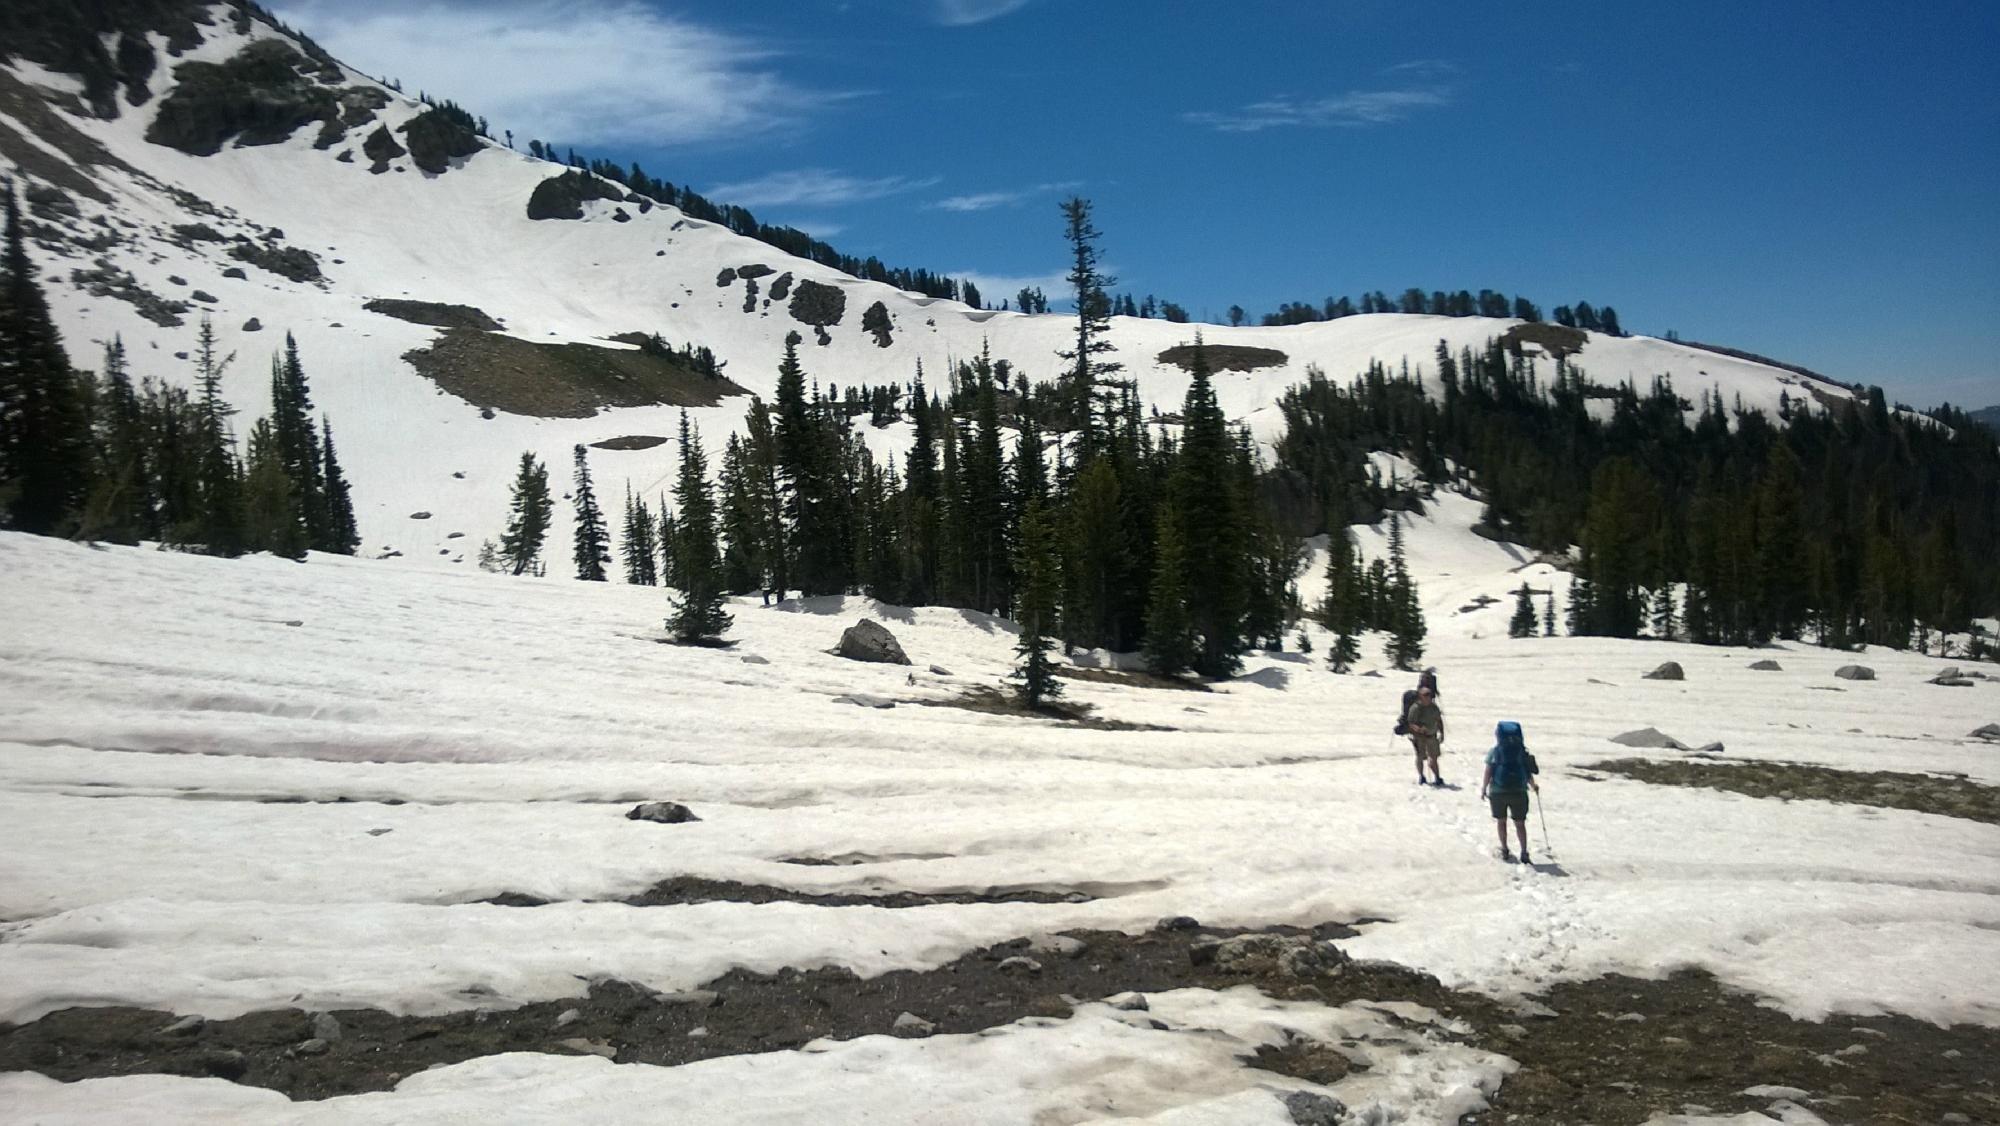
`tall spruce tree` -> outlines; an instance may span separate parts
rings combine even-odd
[[[306,525],[308,544],[321,549],[328,541],[322,459],[318,431],[311,421],[312,405],[308,381],[294,337],[288,332],[282,353],[272,358],[272,432]]]
[[[718,640],[730,626],[732,618],[723,609],[724,599],[714,506],[707,477],[706,459],[698,432],[682,410],[680,417],[680,462],[675,484],[675,500],[679,510],[674,543],[680,594],[668,625],[677,641],[686,644]]]
[[[1016,620],[1020,630],[1016,651],[1020,658],[1017,670],[1022,679],[1020,694],[1023,705],[1037,709],[1062,692],[1048,655],[1055,642],[1060,566],[1052,524],[1040,498],[1031,499],[1022,515],[1015,565],[1021,583]]]
[[[285,558],[303,559],[308,545],[303,516],[273,423],[268,417],[260,420],[251,428],[248,445],[248,469],[244,486],[244,544],[251,551],[266,551]]]
[[[1182,437],[1169,487],[1183,545],[1187,611],[1201,645],[1193,667],[1203,676],[1219,678],[1235,674],[1246,646],[1242,633],[1249,596],[1249,536],[1244,511],[1247,505],[1233,463],[1234,451],[1227,425],[1211,386],[1205,344],[1197,333],[1189,389],[1184,400]]]
[[[1364,628],[1365,611],[1361,567],[1357,552],[1344,526],[1336,526],[1328,537],[1327,588],[1321,611],[1322,621],[1334,635],[1327,657],[1329,666],[1334,673],[1346,673],[1360,657],[1359,637]]]
[[[79,536],[100,540],[133,545],[152,533],[155,502],[152,494],[148,442],[140,401],[131,382],[123,340],[115,336],[106,346],[99,406],[93,416],[93,443],[98,455]]]
[[[1536,617],[1528,584],[1524,581],[1517,591],[1514,612],[1509,624],[1509,637],[1514,638],[1534,637],[1536,630]]]
[[[501,555],[510,574],[519,575],[535,570],[551,523],[552,503],[548,486],[547,468],[530,452],[523,452],[512,488],[509,522],[501,541]]]
[[[325,537],[321,550],[352,556],[361,544],[352,501],[351,489],[339,464],[329,421],[322,415],[321,444],[324,477],[326,522]]]
[[[626,490],[625,517],[622,530],[621,550],[625,563],[626,581],[633,585],[658,586],[657,545],[656,530],[649,510],[644,501],[633,494],[628,480]]]
[[[1075,301],[1077,318],[1075,348],[1058,352],[1058,356],[1070,364],[1061,381],[1061,396],[1080,435],[1078,464],[1085,463],[1103,447],[1107,438],[1096,419],[1098,404],[1105,402],[1099,384],[1122,369],[1122,364],[1106,358],[1116,349],[1109,338],[1110,299],[1106,291],[1116,280],[1102,273],[1097,241],[1101,235],[1092,222],[1092,202],[1073,196],[1061,204],[1072,262],[1067,277]]]
[[[75,523],[90,486],[91,452],[90,418],[27,252],[18,199],[11,179],[6,187],[4,249],[0,254],[0,518],[19,530],[46,535],[67,531]]]
[[[1408,571],[1400,513],[1392,513],[1390,540],[1390,587],[1387,597],[1389,638],[1388,657],[1396,669],[1407,671],[1414,668],[1423,655],[1427,628],[1416,586]]]
[[[574,473],[573,506],[574,510],[573,559],[578,580],[602,582],[607,581],[607,567],[610,562],[608,547],[608,534],[602,511],[596,499],[589,470],[586,447],[579,442],[573,447]]]
[[[1175,676],[1194,668],[1201,657],[1201,642],[1189,605],[1186,556],[1178,513],[1170,507],[1159,514],[1151,598],[1146,615],[1143,652],[1149,668],[1160,676]]]

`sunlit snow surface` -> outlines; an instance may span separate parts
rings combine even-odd
[[[1992,747],[1963,738],[1997,709],[2000,686],[1930,687],[1939,660],[1870,651],[1877,682],[1836,682],[1831,670],[1858,658],[1802,646],[1760,652],[1639,642],[1504,638],[1509,602],[1457,614],[1470,597],[1549,577],[1465,530],[1467,500],[1443,496],[1409,533],[1450,730],[1443,769],[1461,790],[1423,790],[1389,725],[1407,676],[1332,676],[1313,655],[1255,655],[1240,680],[1203,694],[1066,682],[1067,695],[1107,716],[1175,731],[1093,731],[919,703],[1001,681],[1013,664],[1011,625],[973,613],[829,599],[771,609],[738,603],[730,650],[659,645],[663,591],[335,559],[227,561],[0,535],[0,949],[0,1019],[25,1020],[66,1005],[128,1003],[220,1018],[271,1006],[428,1013],[578,995],[596,978],[681,989],[738,967],[928,968],[1001,938],[1074,927],[1141,929],[1172,913],[1227,927],[1380,918],[1344,949],[1434,972],[1448,985],[1504,995],[1613,971],[1651,976],[1697,964],[1797,1015],[1893,1011],[1940,1021],[2000,1022],[2000,828],[1936,815],[1577,778],[1568,767],[1625,752],[1606,737],[1650,724],[1692,743],[1724,741],[1729,759],[1787,759],[1849,769],[1949,770],[2000,783]],[[918,1043],[870,1038],[799,1055],[719,1059],[672,1070],[520,1055],[485,1059],[407,1079],[396,1092],[296,1105],[217,1081],[154,1077],[57,1085],[26,1074],[0,1078],[0,1117],[110,1116],[166,1096],[189,1121],[395,1121],[451,1113],[515,1121],[627,1113],[670,1096],[715,1121],[784,1121],[812,1098],[822,1120],[1028,1122],[1042,1108],[1175,1122],[1283,1122],[1271,1075],[1234,1064],[1284,1022],[1356,1021],[1366,1015],[1191,991],[1169,1033],[1131,1026],[1110,1010]],[[681,874],[821,891],[1045,889],[1096,895],[1092,903],[943,905],[902,910],[720,903],[642,909],[604,902]],[[1476,785],[1482,737],[1499,717],[1521,720],[1545,768],[1549,872],[1500,866]],[[1510,1064],[1419,1037],[1335,1091],[1435,1122],[1475,1106]],[[865,615],[887,623],[917,663],[911,668],[855,664],[829,654],[842,627]],[[630,802],[686,801],[703,820],[673,827],[625,820]],[[920,1109],[869,1081],[889,1074],[934,1093]],[[531,911],[472,903],[504,890],[559,901]],[[1669,657],[1688,669],[1680,684],[1638,678]],[[835,700],[855,691],[901,701],[888,711]],[[780,862],[803,856],[861,862],[815,867]],[[1781,674],[1747,670],[1762,655],[1781,659]]]

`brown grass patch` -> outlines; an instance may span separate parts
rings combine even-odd
[[[474,405],[531,417],[593,417],[601,408],[661,405],[689,407],[715,406],[722,398],[746,392],[725,378],[706,376],[688,369],[673,357],[644,350],[605,347],[586,343],[544,344],[466,328],[451,328],[429,347],[405,353],[403,359],[446,391]]]

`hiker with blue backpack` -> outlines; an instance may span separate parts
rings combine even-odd
[[[1512,863],[1517,859],[1508,846],[1506,823],[1507,817],[1513,818],[1520,849],[1519,862],[1530,863],[1526,829],[1530,789],[1539,794],[1537,762],[1525,746],[1522,729],[1516,721],[1501,721],[1496,728],[1496,743],[1487,756],[1480,796],[1489,800],[1499,839],[1502,860]]]

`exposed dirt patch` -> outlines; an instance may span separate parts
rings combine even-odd
[[[1851,392],[1852,386],[1802,366],[1781,361],[1741,349],[1709,343],[1682,340],[1676,342],[1686,347],[1744,360],[1791,372],[1807,379]],[[1851,394],[1846,401],[1852,401]]]
[[[1522,353],[1524,344],[1538,345],[1550,358],[1563,358],[1578,353],[1587,341],[1587,334],[1582,330],[1548,322],[1516,324],[1500,337],[1500,344],[1510,353],[1517,355]]]
[[[1074,703],[1058,700],[1049,702],[1038,708],[1029,708],[1020,702],[1016,694],[981,685],[972,687],[957,697],[942,700],[928,699],[909,701],[924,706],[957,707],[982,713],[1059,720],[1087,729],[1129,731],[1172,731],[1171,727],[1108,719],[1096,716],[1092,705]]]
[[[1025,938],[989,947],[930,971],[899,971],[864,980],[841,968],[728,973],[691,992],[663,995],[621,982],[594,983],[586,997],[431,1017],[396,1017],[377,1010],[343,1010],[322,1019],[296,1009],[255,1013],[231,1021],[181,1022],[167,1012],[129,1008],[67,1009],[23,1026],[0,1026],[0,1070],[32,1069],[62,1080],[151,1072],[220,1076],[308,1100],[388,1088],[417,1070],[507,1051],[573,1052],[567,1039],[601,1046],[619,1062],[676,1065],[718,1056],[799,1048],[811,1040],[889,1033],[898,1015],[909,1011],[943,1034],[970,1033],[1031,1017],[1065,1018],[1077,1001],[1190,987],[1220,989],[1249,984],[1274,997],[1339,1005],[1352,1001],[1413,1002],[1470,1025],[1470,1033],[1430,1033],[1509,1056],[1519,1063],[1486,1111],[1464,1117],[1465,1123],[1635,1123],[1698,1105],[1719,1116],[1767,1108],[1774,1098],[1739,1094],[1760,1083],[1807,1091],[1800,1101],[1832,1122],[1938,1123],[1951,1113],[1979,1123],[2000,1117],[2000,1089],[1989,1063],[2000,1050],[2000,1030],[1963,1025],[1944,1028],[1902,1017],[1837,1017],[1822,1023],[1795,1020],[1692,970],[1654,981],[1615,976],[1555,988],[1536,1005],[1520,1007],[1445,988],[1428,975],[1385,963],[1350,963],[1331,976],[1290,977],[1275,968],[1195,964],[1195,943],[1227,932],[1188,928],[1139,933],[1070,932],[1081,950],[1031,949]],[[1247,1056],[1245,1063],[1316,1082],[1335,1082],[1358,1066],[1331,1044],[1302,1041]],[[1306,931],[1323,940],[1351,937],[1353,928],[1332,922]],[[1006,961],[1032,957],[1038,969]]]
[[[1245,346],[1204,344],[1203,349],[1211,371],[1247,372],[1263,368],[1282,367],[1289,363],[1288,354],[1276,349]],[[1157,362],[1178,367],[1191,372],[1194,365],[1195,345],[1176,345],[1156,355]]]
[[[399,299],[373,299],[364,304],[364,309],[412,323],[445,328],[454,328],[490,331],[502,329],[503,325],[478,308],[467,305]]]
[[[1198,681],[1175,677],[1162,676],[1148,671],[1104,669],[1080,666],[1058,666],[1055,670],[1056,675],[1070,679],[1113,684],[1141,688],[1204,692],[1212,691],[1209,686]]]
[[[1082,893],[1022,888],[991,889],[985,892],[924,893],[905,891],[877,893],[816,893],[770,886],[683,876],[661,881],[645,891],[616,901],[633,906],[652,907],[714,902],[758,904],[785,902],[824,906],[868,906],[899,909],[925,906],[1004,903],[1084,903],[1096,898]],[[507,892],[480,902],[501,906],[524,907],[546,906],[550,901],[521,893]]]
[[[703,375],[686,367],[675,357],[642,350],[604,347],[585,343],[546,344],[529,342],[497,333],[455,328],[446,331],[431,347],[405,353],[403,359],[442,388],[476,406],[536,417],[591,417],[601,408],[654,405],[713,406],[726,396],[746,393],[724,377]]]
[[[652,448],[666,443],[668,439],[662,436],[648,435],[625,435],[590,443],[591,448],[619,451],[632,451]]]
[[[2000,824],[2000,789],[1957,777],[1891,772],[1854,772],[1794,763],[1770,762],[1727,763],[1667,761],[1632,758],[1601,762],[1582,768],[1618,774],[1651,783],[1718,789],[1762,798],[1811,799],[1902,809]]]

